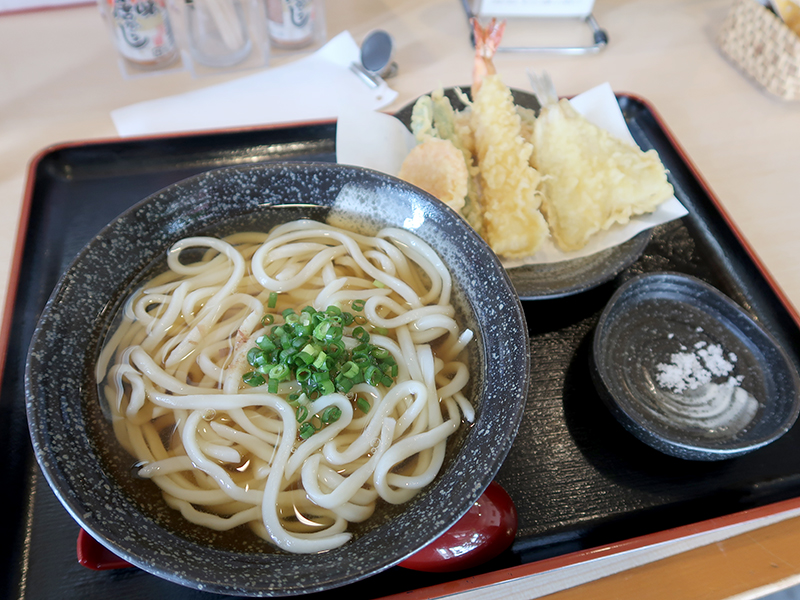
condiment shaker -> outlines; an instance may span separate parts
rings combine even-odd
[[[301,49],[309,46],[318,41],[319,33],[324,26],[324,20],[322,0],[265,0],[268,31],[270,43],[275,48],[291,50]]]
[[[241,0],[186,0],[185,6],[186,22],[186,33],[190,55],[198,63],[212,67],[230,67],[243,61],[251,52],[252,44],[248,30],[245,11]]]
[[[114,44],[122,58],[129,64],[140,70],[155,70],[169,66],[177,60],[180,54],[170,22],[165,0],[97,0],[100,11],[109,29]]]

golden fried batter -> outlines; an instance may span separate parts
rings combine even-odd
[[[548,236],[547,224],[539,209],[541,197],[537,190],[542,176],[528,162],[534,147],[521,136],[521,121],[510,92],[496,74],[485,77],[473,103],[471,114],[483,204],[483,236],[497,254],[511,258],[533,255]]]
[[[468,191],[469,173],[462,153],[451,141],[429,136],[426,140],[414,147],[405,159],[397,176],[402,179],[425,190],[458,212],[463,209]]]
[[[664,168],[656,152],[652,150],[644,152],[634,145],[621,141],[588,121],[577,112],[567,100],[562,100],[557,104],[544,107],[535,122],[533,139],[534,149],[532,162],[544,176],[542,209],[548,221],[553,238],[561,249],[567,251],[580,249],[586,244],[591,235],[616,223],[626,224],[632,216],[652,212],[659,204],[673,195],[673,188],[668,182]]]

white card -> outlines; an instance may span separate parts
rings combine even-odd
[[[585,17],[592,13],[594,0],[480,0],[480,5],[476,13],[481,16],[492,17]]]

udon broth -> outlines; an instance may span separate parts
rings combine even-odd
[[[143,493],[128,475],[125,487],[139,498],[156,490],[170,508],[156,507],[157,518],[174,523],[185,520],[189,531],[208,530],[212,541],[245,529],[283,551],[305,553],[337,548],[381,518],[380,505],[394,513],[432,482],[446,461],[448,441],[463,436],[463,422],[473,422],[474,410],[467,393],[470,371],[465,355],[473,332],[459,325],[450,274],[430,246],[405,230],[383,229],[371,235],[344,230],[315,220],[301,219],[280,224],[267,234],[255,230],[218,236],[199,236],[178,241],[169,253],[165,270],[139,287],[127,300],[102,349],[96,371],[100,397],[119,444],[132,456],[133,474],[156,484]],[[269,357],[288,368],[288,374],[275,371]],[[332,383],[309,382],[311,371]]]

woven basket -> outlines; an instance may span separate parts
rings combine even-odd
[[[787,100],[800,100],[800,37],[785,25],[781,19],[766,7],[753,0],[736,0],[727,16],[717,37],[717,42],[723,53],[741,70],[770,93]]]

